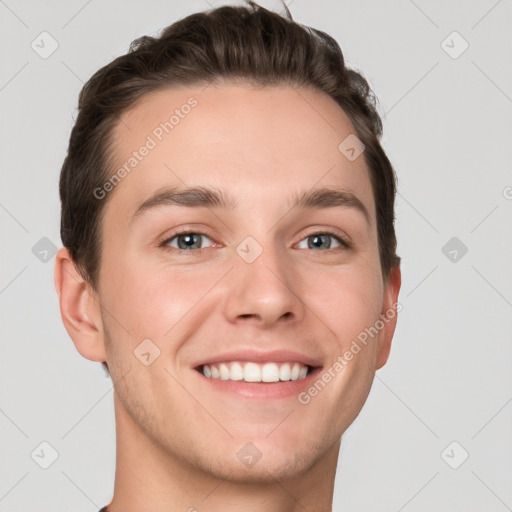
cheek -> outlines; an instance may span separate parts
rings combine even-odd
[[[375,272],[365,266],[352,265],[344,267],[326,269],[305,275],[303,280],[304,302],[324,323],[335,334],[339,349],[344,347],[357,337],[361,331],[375,323],[379,316],[382,305],[382,290],[379,284],[380,276],[376,276]]]
[[[111,266],[108,278],[109,283],[105,303],[109,305],[112,316],[128,330],[134,338],[147,337],[157,339],[161,339],[178,324],[185,323],[194,316],[198,304],[219,279],[216,272],[196,266],[167,266],[163,268],[159,265],[151,267],[145,266],[143,262],[134,259]]]

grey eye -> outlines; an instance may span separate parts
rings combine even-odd
[[[331,240],[335,240],[338,245],[334,247],[339,247],[340,245],[344,245],[338,237],[331,234],[325,233],[317,233],[308,236],[301,241],[301,245],[305,240],[307,243],[307,247],[299,247],[313,250],[318,249],[331,249],[332,247]]]
[[[201,241],[201,237],[204,237],[211,241],[211,239],[205,235],[200,233],[195,233],[192,232],[188,233],[181,233],[170,238],[165,244],[181,250],[189,250],[200,249],[204,247]],[[172,244],[175,239],[177,242],[177,246]]]

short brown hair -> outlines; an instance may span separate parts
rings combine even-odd
[[[97,71],[82,88],[79,97],[77,118],[70,137],[68,152],[63,164],[60,177],[61,219],[61,237],[83,278],[96,290],[101,254],[101,220],[107,199],[99,200],[92,192],[106,182],[113,169],[112,134],[121,114],[144,95],[159,89],[182,85],[206,84],[221,80],[244,81],[264,86],[283,85],[312,87],[326,94],[336,101],[353,123],[357,136],[365,146],[364,157],[369,168],[376,207],[380,261],[383,277],[387,280],[392,267],[401,263],[396,253],[396,238],[394,226],[394,205],[396,190],[396,175],[379,141],[382,134],[382,122],[376,108],[376,98],[362,74],[346,67],[343,54],[337,42],[324,32],[296,23],[286,8],[287,18],[249,1],[246,6],[225,6],[187,16],[164,29],[159,37],[144,36],[132,41],[128,52]]]

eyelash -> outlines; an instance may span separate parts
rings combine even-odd
[[[173,252],[178,252],[178,254],[186,254],[190,255],[192,253],[201,254],[206,250],[211,248],[191,249],[182,249],[171,247],[167,244],[177,237],[192,234],[204,236],[215,242],[210,234],[198,231],[188,230],[190,231],[180,231],[169,237],[165,238],[159,242],[159,247],[161,247],[165,250]],[[339,242],[342,246],[337,248],[316,251],[313,249],[306,249],[316,252],[331,252],[341,250],[347,250],[352,247],[349,242],[338,234],[328,230],[322,231],[314,232],[299,240],[302,241],[308,238],[319,235],[326,235],[330,236]]]

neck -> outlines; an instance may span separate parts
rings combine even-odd
[[[303,473],[281,480],[272,479],[271,473],[266,481],[240,482],[219,478],[195,465],[194,461],[184,460],[155,443],[137,426],[121,404],[118,397],[114,391],[116,422],[116,466],[114,495],[107,512],[136,512],[149,509],[153,512],[171,512],[176,511],[199,512],[206,510],[210,512],[238,512],[242,509],[248,512],[264,510],[268,512],[302,512],[309,509],[318,512],[331,512],[336,468],[340,444],[339,440]]]

